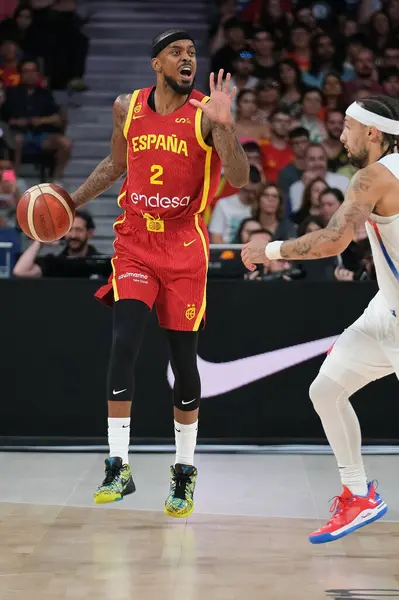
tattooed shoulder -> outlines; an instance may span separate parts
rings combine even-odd
[[[378,173],[376,173],[376,165],[370,165],[358,171],[353,177],[350,183],[350,188],[353,192],[357,193],[361,192],[363,193],[368,192],[370,188],[376,181],[376,177],[378,177]]]
[[[128,111],[131,98],[132,94],[124,94],[117,97],[114,103],[114,117],[115,121],[121,125],[125,122]]]

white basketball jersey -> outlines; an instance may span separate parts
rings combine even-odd
[[[389,309],[394,315],[399,317],[399,209],[397,214],[389,217],[380,216],[373,213],[369,217],[366,227],[371,246],[378,284],[382,295]],[[394,153],[386,156],[378,161],[382,164],[399,180],[399,153]],[[399,207],[399,193],[398,195],[398,209]]]

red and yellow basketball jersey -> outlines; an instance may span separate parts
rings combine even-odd
[[[201,121],[202,112],[187,101],[181,108],[168,115],[160,115],[150,108],[148,101],[152,88],[146,88],[133,92],[124,129],[124,133],[128,143],[127,162],[127,175],[117,202],[126,211],[126,220],[131,215],[149,215],[163,220],[189,217],[203,212],[216,193],[221,173],[221,161],[215,150],[202,138]],[[205,103],[210,99],[194,89],[189,97]]]

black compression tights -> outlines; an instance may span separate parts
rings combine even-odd
[[[150,314],[150,310],[146,304],[137,300],[120,300],[114,304],[113,313],[113,336],[112,347],[108,370],[107,385],[107,400],[124,401],[132,401],[134,392],[134,371],[136,362]],[[200,380],[196,362],[198,339],[198,332],[187,332],[166,330],[172,369],[175,375],[174,396],[174,406],[180,406],[182,399],[200,398]]]

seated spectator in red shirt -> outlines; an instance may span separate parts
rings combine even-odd
[[[284,108],[280,108],[275,110],[270,117],[271,133],[271,138],[262,144],[264,170],[267,180],[276,184],[280,170],[294,160],[295,156],[288,142],[288,136],[291,126],[291,117],[288,111]]]
[[[62,122],[60,111],[50,91],[39,86],[40,75],[38,65],[33,61],[23,61],[20,65],[21,82],[18,86],[8,88],[5,103],[3,109],[4,117],[16,133],[15,169],[17,173],[24,156],[40,156],[42,152],[52,152],[55,156],[54,180],[60,182],[62,178],[64,169],[69,159],[72,146],[70,139],[60,133]]]
[[[369,91],[369,95],[377,95],[383,93],[382,87],[378,84],[374,52],[370,49],[365,48],[360,50],[354,62],[354,65],[356,76],[355,80],[345,84],[346,90],[346,99],[348,104],[352,103],[356,97],[356,92],[361,88],[367,88]]]
[[[310,33],[306,25],[299,23],[295,23],[291,29],[290,36],[290,47],[289,51],[283,54],[283,58],[293,60],[298,65],[302,72],[308,71],[310,63]]]
[[[20,75],[18,67],[19,61],[18,51],[19,49],[17,44],[10,40],[3,41],[0,46],[0,79],[2,80],[5,87],[15,86],[19,84],[20,80]]]

